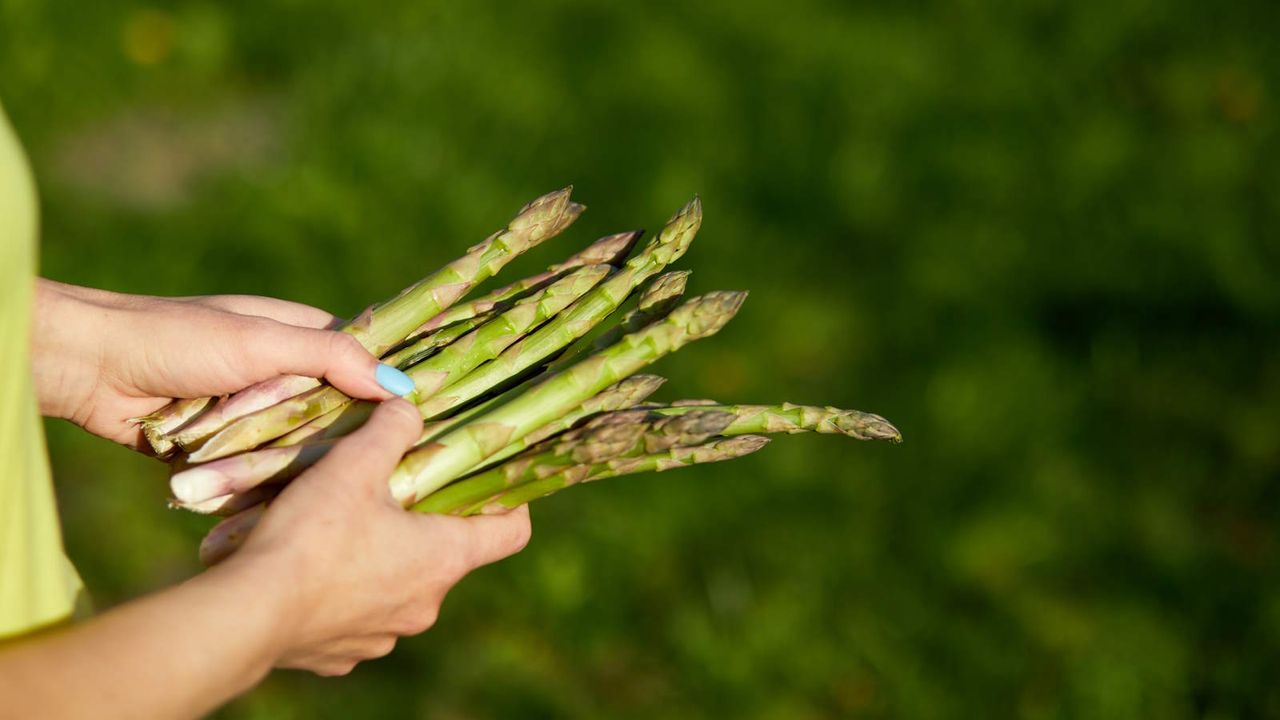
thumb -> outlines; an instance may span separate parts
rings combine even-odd
[[[352,336],[341,332],[300,327],[268,320],[261,321],[275,325],[267,336],[273,338],[270,342],[258,344],[254,349],[265,367],[261,368],[263,377],[288,374],[322,378],[347,395],[360,399],[381,400],[396,396],[408,395],[414,388],[412,379],[394,367],[382,364]]]
[[[303,478],[312,478],[306,482],[331,478],[344,482],[367,482],[378,488],[379,495],[394,503],[386,481],[405,453],[412,448],[422,434],[422,419],[417,408],[406,401],[393,399],[379,405],[366,423],[336,444]]]

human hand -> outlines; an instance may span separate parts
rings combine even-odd
[[[262,297],[233,295],[184,298],[163,298],[117,294],[41,280],[38,286],[32,344],[34,375],[42,414],[71,420],[90,432],[135,448],[146,447],[139,429],[130,419],[151,413],[175,398],[223,395],[284,373],[321,377],[354,398],[380,400],[393,396],[375,381],[376,359],[348,334],[326,330],[336,319],[328,313],[302,304]]]
[[[336,445],[317,465],[294,481],[272,503],[242,547],[218,568],[218,572],[244,570],[274,582],[272,594],[283,598],[276,666],[311,670],[322,675],[346,675],[358,662],[390,653],[398,637],[422,633],[434,623],[446,592],[471,570],[520,551],[531,537],[527,507],[502,515],[463,518],[406,512],[392,497],[386,481],[403,454],[418,440],[422,418],[410,403],[397,399],[382,403],[366,424]]]

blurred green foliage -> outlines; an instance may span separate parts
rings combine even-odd
[[[482,239],[526,199],[569,182],[592,208],[573,231],[508,272],[534,268],[604,232],[659,224],[694,191],[704,196],[707,223],[686,259],[695,289],[750,288],[753,295],[734,325],[656,368],[673,379],[662,395],[827,403],[885,413],[905,431],[904,446],[873,446],[827,437],[786,438],[746,461],[583,488],[538,504],[534,544],[518,558],[474,574],[449,597],[439,627],[340,681],[281,673],[221,713],[225,718],[736,717],[1254,717],[1280,714],[1280,242],[1280,169],[1277,126],[1280,6],[1264,0],[1223,4],[1144,0],[626,3],[580,0],[537,2],[177,2],[0,0],[0,92],[33,158],[44,197],[43,272],[66,282],[155,294],[259,292],[351,314]],[[70,553],[104,607],[189,575],[205,521],[163,509],[165,468],[54,423],[48,427]]]

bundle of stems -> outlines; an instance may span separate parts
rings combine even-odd
[[[677,212],[652,239],[632,255],[640,230],[608,235],[545,270],[466,301],[465,295],[517,256],[568,227],[585,208],[570,200],[568,187],[530,202],[502,229],[449,264],[340,327],[388,364],[401,368],[415,383],[409,399],[417,405],[425,423],[418,444],[405,455],[389,480],[391,496],[413,511],[462,515],[502,511],[578,484],[629,474],[660,471],[740,457],[765,447],[767,434],[811,432],[899,442],[902,435],[883,417],[853,410],[792,404],[724,404],[706,400],[646,403],[664,379],[637,371],[688,343],[717,333],[740,309],[747,293],[718,291],[683,300],[690,272],[666,269],[684,254],[701,226],[702,208],[696,197]],[[172,458],[171,504],[196,512],[226,516],[208,535],[201,548],[202,561],[213,565],[236,550],[284,487],[367,419],[373,407],[312,378],[280,377],[221,399],[181,399],[138,421],[157,455]],[[610,328],[604,321],[627,306],[633,307]]]

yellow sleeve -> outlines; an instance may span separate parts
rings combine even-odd
[[[67,619],[72,613],[82,585],[63,548],[42,427],[33,387],[29,355],[31,308],[36,272],[37,202],[31,174],[4,112],[0,106],[0,638],[16,635]]]

